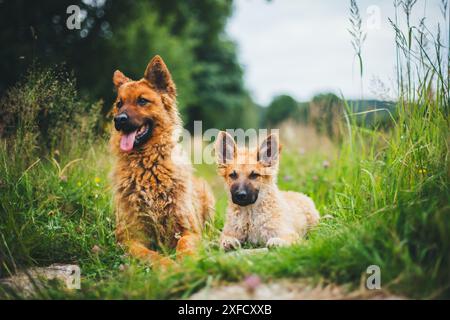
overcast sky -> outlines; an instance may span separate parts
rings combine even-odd
[[[359,73],[354,54],[348,29],[349,0],[273,0],[269,2],[265,0],[236,0],[235,11],[228,24],[227,31],[230,37],[237,42],[239,60],[244,67],[246,85],[256,102],[264,105],[268,104],[274,95],[286,93],[301,101],[310,99],[314,94],[326,91],[341,93],[347,98],[359,98],[361,94]],[[394,34],[387,18],[394,18],[394,8],[391,0],[359,0],[358,2],[363,19],[363,26],[368,35],[363,50],[363,55],[365,72],[363,93],[365,98],[378,97],[385,91],[374,85],[373,79],[379,79],[388,87],[394,88],[395,79],[394,74],[395,59]],[[415,22],[424,12],[429,25],[436,25],[438,21],[443,22],[440,6],[440,0],[418,0],[413,12]],[[378,15],[380,23],[376,23]],[[395,95],[391,90],[390,95]]]

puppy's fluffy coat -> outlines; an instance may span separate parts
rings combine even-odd
[[[255,245],[272,247],[291,244],[302,238],[310,227],[316,225],[319,220],[319,213],[316,209],[313,200],[303,194],[290,191],[280,191],[276,185],[279,163],[280,148],[277,136],[271,135],[262,142],[259,148],[252,150],[237,147],[232,137],[225,132],[220,132],[216,142],[216,152],[219,174],[223,177],[230,192],[225,225],[221,237],[221,247],[226,250],[239,248],[244,242],[249,242]]]

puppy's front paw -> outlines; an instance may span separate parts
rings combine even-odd
[[[287,241],[277,237],[273,237],[268,240],[266,246],[269,248],[273,248],[277,247],[286,246],[289,244]]]
[[[221,248],[226,251],[232,250],[236,250],[240,248],[241,246],[240,241],[237,239],[233,237],[225,236],[223,236],[221,240]]]

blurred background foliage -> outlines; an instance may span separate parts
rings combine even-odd
[[[192,130],[194,120],[203,120],[203,128],[226,128],[275,127],[288,118],[304,123],[313,123],[318,130],[333,135],[337,135],[336,118],[342,115],[343,105],[339,98],[331,94],[318,95],[310,102],[299,102],[287,95],[276,96],[268,106],[257,106],[244,85],[242,68],[237,59],[236,44],[225,35],[225,26],[233,10],[233,0],[194,0],[190,1],[158,0],[117,1],[109,0],[86,0],[82,1],[54,0],[34,2],[22,0],[2,0],[0,4],[0,38],[3,44],[0,54],[0,74],[0,96],[4,95],[8,88],[23,79],[23,74],[38,66],[42,68],[61,66],[75,81],[71,86],[87,101],[103,101],[98,122],[95,128],[104,127],[114,96],[111,78],[114,70],[119,69],[133,79],[140,79],[149,60],[156,54],[161,55],[169,66],[178,88],[179,107],[187,128]],[[80,30],[70,30],[66,27],[67,7],[73,4],[79,5],[83,17]],[[359,109],[370,109],[373,104],[364,101],[356,103]],[[43,103],[41,113],[51,116]],[[373,123],[386,122],[387,117],[379,118]],[[4,114],[10,108],[2,108]],[[86,108],[93,103],[86,103]]]
[[[167,0],[107,1],[75,1],[71,0],[35,2],[20,0],[0,2],[1,17],[0,22],[0,39],[9,46],[3,46],[0,55],[1,61],[9,61],[0,65],[0,89],[1,93],[20,79],[21,75],[35,62],[45,66],[64,64],[69,71],[73,70],[80,92],[92,99],[104,99],[103,114],[108,114],[114,96],[111,78],[115,69],[119,69],[132,78],[137,79],[141,78],[149,59],[159,53],[169,66],[178,87],[180,108],[188,126],[195,120],[202,119],[206,126],[228,127],[232,125],[251,126],[256,124],[255,108],[243,84],[243,71],[237,60],[235,44],[224,35],[225,24],[232,11],[232,0],[205,0],[183,1]],[[66,26],[66,7],[76,3],[81,9],[84,17],[80,30],[69,30]]]

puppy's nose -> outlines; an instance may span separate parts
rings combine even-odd
[[[247,195],[248,195],[246,191],[245,190],[241,190],[241,191],[236,192],[235,196],[238,201],[246,201],[247,199]]]
[[[116,130],[120,130],[128,123],[128,119],[129,119],[127,114],[126,113],[122,113],[114,117],[114,121]]]

